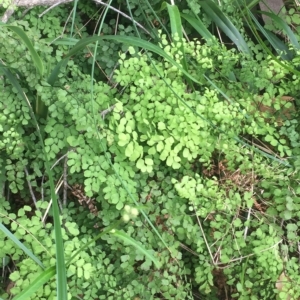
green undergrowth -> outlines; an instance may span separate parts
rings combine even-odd
[[[58,191],[61,208],[61,219],[66,261],[80,248],[78,255],[67,267],[69,299],[195,299],[198,294],[209,299],[221,299],[225,290],[235,299],[286,299],[287,293],[296,299],[300,296],[297,246],[299,242],[298,231],[300,210],[298,181],[299,159],[299,131],[297,111],[299,90],[299,77],[290,73],[284,64],[300,65],[297,56],[282,65],[252,42],[247,43],[254,56],[228,49],[215,40],[205,43],[200,39],[181,40],[175,34],[171,43],[163,32],[158,32],[160,48],[180,65],[185,58],[187,65],[186,71],[198,82],[192,84],[182,71],[165,59],[130,46],[105,41],[99,47],[111,61],[103,57],[105,74],[114,73],[108,80],[103,80],[101,71],[93,79],[89,74],[89,61],[84,60],[85,52],[69,60],[52,87],[37,73],[25,46],[5,28],[0,33],[0,38],[7,41],[0,49],[1,56],[16,75],[33,107],[51,166],[55,183],[65,182]],[[42,146],[28,108],[9,81],[4,78],[1,82],[0,115],[0,182],[4,192],[0,200],[0,220],[48,268],[55,264],[54,230],[51,211],[47,213],[48,201],[51,197]],[[14,286],[8,290],[3,287],[0,294],[5,300],[11,295],[17,295],[34,281],[44,270],[29,258],[4,233],[0,232],[0,264]],[[61,25],[44,39],[40,35],[47,35],[47,28],[29,26],[26,21],[17,21],[16,25],[23,27],[43,60],[48,74],[69,50],[65,45],[48,45],[48,39],[59,35]],[[96,234],[121,219],[120,230],[141,244],[158,260],[161,268],[156,268],[151,260],[141,251],[112,234],[107,234],[94,241]],[[56,295],[56,282],[54,277],[33,295],[30,299],[53,299]],[[140,214],[128,217],[128,205],[144,211],[163,238],[164,244]],[[283,270],[290,279],[279,293],[276,283]],[[36,206],[32,204],[32,191],[36,196]],[[139,203],[137,208],[128,193]],[[285,101],[287,96],[295,98],[295,101]],[[48,109],[39,109],[40,102]],[[129,51],[125,54],[117,51],[121,49]],[[127,27],[126,35],[134,30]]]

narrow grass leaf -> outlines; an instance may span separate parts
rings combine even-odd
[[[55,241],[56,251],[56,256],[57,264],[56,262],[57,274],[57,289],[58,299],[63,300],[67,300],[67,284],[65,263],[63,242],[61,230],[59,210],[58,207],[57,198],[55,192],[53,176],[51,171],[47,153],[45,150],[44,144],[38,124],[31,105],[25,95],[21,86],[16,78],[9,69],[3,68],[4,73],[11,83],[14,86],[29,108],[31,115],[36,127],[38,136],[40,140],[42,147],[45,160],[46,170],[49,177],[50,189],[52,200],[52,206],[54,222]]]
[[[75,38],[67,37],[66,38],[62,38],[57,40],[53,42],[53,44],[58,45],[74,46],[79,40]]]
[[[246,7],[249,9],[251,9],[261,1],[262,0],[246,0]],[[239,1],[241,0],[236,0]]]
[[[77,8],[78,0],[75,0],[74,3],[73,9],[72,20],[70,35],[71,38],[73,35],[74,28],[75,24],[76,12]]]
[[[67,291],[67,286],[66,271],[64,253],[64,248],[61,229],[59,209],[58,207],[57,198],[55,193],[52,175],[51,174],[50,180],[52,180],[52,184],[50,184],[51,190],[52,203],[52,207],[54,222],[55,239],[56,257],[57,263],[56,261],[57,284],[57,291],[58,299],[64,300],[68,300]],[[49,166],[49,168],[49,174],[51,171]],[[49,165],[48,159],[47,161],[48,165]],[[44,149],[44,144],[43,147]]]
[[[163,1],[159,10],[156,11],[159,13],[166,9],[167,5],[167,2],[165,1]]]
[[[244,13],[245,15],[247,9],[251,9],[257,5],[261,0],[248,0],[240,1],[242,0],[237,0],[235,1],[237,6],[239,6],[244,16]]]
[[[57,79],[60,72],[62,68],[66,67],[66,66],[68,62],[69,57],[64,59],[60,61],[59,61],[53,70],[48,78],[47,83],[52,86],[53,86]]]
[[[20,28],[16,26],[4,24],[0,24],[0,26],[2,26],[6,27],[12,31],[19,36],[24,43],[27,47],[31,55],[33,62],[39,73],[42,76],[44,72],[44,68],[43,63],[40,57],[34,48],[30,40],[24,31]]]
[[[167,29],[161,19],[157,14],[158,13],[162,10],[166,9],[166,2],[163,2],[159,11],[155,11],[153,8],[153,5],[150,4],[148,0],[145,1],[149,9],[155,18],[155,20],[159,23],[161,27],[168,36],[168,37],[171,41],[171,39],[170,35]],[[150,28],[149,23],[152,21],[148,19],[150,18],[146,16],[145,11],[142,7],[141,4],[140,0],[139,3],[139,8],[141,11],[145,20]],[[157,42],[159,39],[157,32],[157,29],[156,28],[151,32],[153,37]],[[153,23],[152,26],[153,28]],[[137,27],[136,30],[137,32]],[[149,15],[148,13],[147,15]]]
[[[195,18],[190,16],[191,15],[183,14],[182,12],[181,17],[184,19],[203,37],[206,41],[210,41],[214,39],[214,37],[211,33],[205,26],[199,18]]]
[[[37,276],[37,278],[25,289],[19,294],[14,297],[13,299],[16,300],[25,300],[27,299],[36,292],[37,292],[39,288],[40,288],[46,283],[55,275],[56,271],[54,266],[45,270],[44,272]],[[59,296],[58,299],[60,299]]]
[[[183,43],[183,32],[181,18],[179,10],[177,6],[175,5],[171,5],[167,4],[167,7],[169,15],[171,26],[171,30],[173,38],[176,36],[180,39],[181,45],[179,48],[180,51],[183,55],[183,59],[182,57],[181,61],[182,66],[186,72],[188,72],[188,68],[186,58],[185,51]],[[187,80],[190,87],[193,88],[193,85],[191,79],[185,75],[186,80]],[[176,42],[175,39],[174,42]]]
[[[262,27],[250,10],[248,12],[251,18],[254,22],[256,26],[269,42],[274,49],[282,59],[289,60],[293,59],[292,58],[292,54],[287,45],[285,44],[280,40],[271,32]],[[260,42],[260,43],[264,49],[268,49],[268,48],[264,43]]]
[[[160,268],[160,264],[156,258],[143,247],[132,238],[123,232],[121,231],[113,230],[109,233],[121,239],[125,242],[132,245],[133,246],[143,254],[150,260],[153,262],[158,269]]]
[[[45,268],[41,261],[21,242],[16,238],[14,234],[1,223],[0,224],[0,230],[9,238],[21,249],[35,262],[43,269]]]
[[[32,58],[33,62],[39,73],[42,76],[44,72],[44,66],[42,61],[40,57],[34,48],[30,40],[24,31],[20,28],[16,26],[11,25],[1,24],[2,26],[6,27],[12,31],[20,37],[20,38],[27,47]],[[41,99],[37,99],[36,103],[37,105],[35,112],[41,116],[46,117],[47,113],[47,109],[45,105],[42,101]]]
[[[280,57],[285,60],[292,60],[294,56],[292,51],[289,48],[287,44],[286,44],[282,41],[273,33],[268,30],[264,29],[264,35],[268,35],[268,39]]]
[[[258,12],[261,13],[270,17],[279,27],[280,28],[285,32],[292,45],[297,49],[299,49],[300,47],[298,40],[296,36],[291,29],[287,24],[287,23],[283,21],[283,19],[273,13],[261,11]]]
[[[167,4],[167,7],[169,15],[171,27],[171,31],[173,35],[173,37],[176,33],[181,40],[183,37],[182,27],[180,14],[177,6],[175,5],[171,5]]]
[[[266,53],[267,53],[281,66],[292,73],[296,75],[300,76],[300,72],[291,64],[287,62],[286,61],[291,60],[293,59],[294,55],[294,53],[287,48],[285,44],[276,37],[273,33],[267,32],[264,33],[265,29],[261,27],[259,23],[254,16],[250,10],[246,8],[245,13],[245,17],[248,25],[250,29]],[[280,57],[281,58],[279,58],[273,54],[270,48],[262,40],[257,32],[257,28],[265,34],[267,39],[272,36],[277,42],[278,44],[282,44],[278,47],[284,49],[287,49],[282,51],[289,51],[286,53],[282,53]],[[254,25],[251,20],[252,19],[253,19],[255,23]],[[285,61],[281,61],[283,60],[287,60]]]
[[[223,13],[215,3],[210,0],[204,0],[206,1],[201,1],[199,2],[201,6],[207,14],[217,25],[236,45],[240,51],[247,54],[251,54],[251,52],[247,45],[247,44],[243,37],[237,29],[233,24]]]

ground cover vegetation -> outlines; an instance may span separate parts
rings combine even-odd
[[[288,2],[279,15],[269,12],[270,23],[264,24],[257,6],[259,1],[182,1],[174,2],[129,0],[102,2],[77,1],[57,6],[45,12],[45,7],[35,7],[27,11],[18,8],[6,24],[1,24],[0,73],[0,167],[0,238],[1,275],[0,298],[5,299],[294,299],[300,298],[299,251],[300,199],[299,176],[300,161],[299,108],[300,83],[299,8],[296,3]],[[0,12],[5,13],[6,4]]]

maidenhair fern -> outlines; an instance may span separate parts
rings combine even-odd
[[[260,109],[263,105],[279,112],[285,103],[283,96],[299,91],[298,78],[285,79],[288,71],[269,57],[254,59],[217,44],[203,44],[200,40],[168,42],[166,35],[160,34],[160,48],[181,65],[184,48],[187,70],[199,83],[192,85],[182,72],[165,59],[148,54],[142,54],[130,46],[127,54],[120,54],[117,67],[112,75],[110,85],[99,81],[93,82],[93,97],[90,92],[92,79],[86,72],[87,66],[81,57],[70,60],[54,87],[50,87],[36,73],[22,47],[8,58],[11,67],[20,71],[20,82],[28,94],[33,107],[39,99],[47,106],[47,117],[37,116],[55,180],[59,182],[63,176],[67,184],[57,192],[61,201],[61,218],[66,260],[71,259],[78,249],[88,244],[67,267],[69,296],[85,299],[189,299],[193,286],[208,297],[216,297],[214,277],[222,278],[237,297],[251,297],[250,292],[267,300],[274,296],[275,283],[285,263],[281,252],[296,252],[298,225],[291,219],[300,212],[298,180],[283,174],[279,160],[273,153],[278,152],[283,156],[293,154],[298,155],[298,129],[296,120],[279,119],[269,111]],[[41,153],[42,146],[39,141],[27,107],[8,83],[5,87],[0,103],[3,113],[0,117],[0,183],[8,182],[8,189],[28,202],[30,188],[34,189],[38,199],[34,211],[28,204],[21,208],[12,201],[14,212],[6,200],[0,198],[0,219],[47,267],[55,265],[55,249],[51,213],[47,212],[49,193],[44,159]],[[41,274],[42,270],[9,239],[1,233],[1,260],[4,267],[12,258],[16,267],[9,277],[15,286],[8,292],[15,296]],[[161,269],[157,270],[151,259],[113,234],[106,234],[95,242],[95,238],[102,230],[120,220],[122,232],[141,243],[159,262]],[[35,45],[49,65],[54,64],[62,58],[66,49],[62,46],[49,46],[38,38]],[[55,279],[45,285],[30,299],[49,299],[56,296]],[[168,249],[146,225],[144,218],[137,212],[142,207],[163,237]],[[293,280],[298,281],[296,262],[290,260],[286,265]],[[285,234],[277,221],[278,217],[285,223],[289,244],[284,245],[279,237]],[[5,56],[13,46],[17,49],[17,41],[11,38],[0,51]],[[118,49],[113,43],[103,41],[102,51]],[[83,200],[73,197],[74,189],[79,186]],[[55,36],[48,27],[43,33],[50,37]],[[113,70],[112,61],[106,61],[106,69]],[[138,203],[136,208],[128,194],[128,190]],[[56,20],[51,22],[57,31],[60,27]],[[30,38],[35,39],[35,31],[29,31]],[[123,27],[125,33],[131,32],[133,28]],[[94,203],[92,212],[87,201]],[[43,31],[43,23],[36,28]],[[192,1],[190,6],[199,9]],[[4,291],[2,297],[10,297]],[[256,56],[261,52],[258,46]],[[268,150],[262,142],[268,143]]]

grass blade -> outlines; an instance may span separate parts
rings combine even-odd
[[[210,0],[204,0],[206,1],[201,1],[199,2],[201,6],[207,14],[217,25],[236,45],[240,51],[247,54],[251,54],[251,52],[247,45],[246,41],[244,39],[237,29],[232,23],[223,13],[215,3]]]
[[[284,60],[292,60],[294,56],[292,51],[290,51],[284,43],[277,38],[274,34],[270,32],[265,30],[259,23],[256,19],[252,12],[246,7],[245,6],[244,13],[241,8],[242,15],[243,14],[246,21],[248,27],[252,32],[255,37],[266,53],[267,53],[282,67],[294,74],[299,76],[300,74],[300,73],[297,69],[292,66],[294,65],[281,61]],[[257,31],[258,28],[263,34],[264,34],[267,39],[270,39],[270,42],[273,41],[278,44],[277,47],[282,50],[281,51],[285,51],[288,53],[281,53],[278,51],[276,51],[280,53],[280,58],[272,53],[272,49],[269,48],[261,38]],[[254,23],[251,21],[254,20]]]
[[[205,26],[199,18],[194,18],[189,15],[185,14],[181,14],[181,17],[185,19],[206,41],[210,41],[214,39],[214,37],[211,33]]]
[[[9,238],[21,249],[34,261],[43,269],[45,268],[41,261],[21,242],[16,238],[14,234],[7,229],[1,222],[0,225],[0,230]]]
[[[186,72],[188,71],[187,63],[185,54],[185,50],[182,42],[183,36],[183,32],[181,18],[179,10],[177,6],[175,5],[171,5],[167,4],[167,7],[169,15],[171,25],[171,29],[173,38],[177,35],[179,38],[181,42],[181,46],[179,48],[183,55],[183,58],[181,59],[181,63]],[[193,85],[191,79],[186,76],[185,75],[186,80],[187,80],[190,87],[193,88]]]
[[[79,40],[75,38],[67,37],[63,38],[61,38],[53,42],[52,44],[57,45],[61,45],[72,46],[76,45],[76,44]]]
[[[261,1],[259,0],[246,0],[246,7],[249,9],[251,9]]]
[[[270,17],[279,27],[280,28],[284,31],[291,42],[291,43],[296,49],[300,49],[300,46],[297,38],[291,29],[287,24],[287,23],[282,20],[283,19],[273,13],[261,11],[259,11],[259,13],[264,14]]]
[[[35,116],[32,108],[23,90],[15,76],[11,72],[9,69],[3,68],[3,71],[5,75],[16,89],[20,95],[26,103],[29,108],[31,115],[36,127],[38,136],[42,146],[43,152],[45,159],[46,170],[49,177],[50,189],[52,200],[52,206],[54,222],[55,241],[56,249],[56,253],[57,285],[57,291],[58,299],[63,300],[67,300],[67,284],[65,263],[64,256],[64,251],[62,235],[61,231],[60,218],[58,206],[57,199],[55,192],[53,176],[52,175],[48,158],[44,145],[40,130]]]
[[[1,24],[1,25],[6,27],[12,31],[20,37],[20,38],[27,47],[32,58],[34,64],[38,71],[41,76],[43,76],[44,70],[44,66],[42,61],[40,57],[34,48],[30,40],[24,31],[20,28],[16,26],[11,25]],[[47,108],[41,99],[37,98],[36,102],[36,106],[35,113],[43,117],[44,118],[46,118],[47,114]]]
[[[167,4],[167,7],[169,15],[171,27],[171,31],[174,37],[175,34],[177,34],[181,40],[183,37],[182,27],[180,15],[178,8],[176,5],[171,5]]]
[[[156,258],[152,255],[143,247],[133,239],[122,231],[113,230],[109,233],[121,239],[125,242],[132,245],[133,246],[143,254],[150,260],[153,262],[158,269],[160,268],[160,264]]]
[[[12,299],[16,300],[25,300],[27,299],[33,294],[41,287],[46,283],[54,276],[56,272],[55,267],[51,267],[47,269],[42,273],[43,274],[38,275],[36,279],[25,289],[19,294]],[[58,299],[62,299],[60,298],[58,297]]]
[[[156,12],[153,8],[153,5],[150,4],[148,0],[146,0],[146,3],[151,12],[154,16],[157,21],[160,25],[163,30],[167,35],[170,41],[171,39],[170,35],[169,33],[162,21],[160,17],[157,14],[166,8],[166,2],[164,2],[161,4],[161,8],[157,11]],[[150,24],[151,20],[147,17],[144,10],[141,6],[141,2],[139,0],[139,7],[143,15],[144,19],[150,28],[154,26],[153,25],[151,26]],[[151,32],[155,41],[158,41],[159,39],[156,28]],[[138,31],[134,23],[135,28],[137,33],[138,33]]]
[[[24,43],[27,47],[31,55],[33,62],[37,69],[40,75],[42,76],[44,72],[44,68],[43,63],[40,57],[34,48],[30,40],[24,31],[20,28],[16,26],[3,24],[0,24],[0,26],[2,26],[6,27],[12,31],[19,36]]]
[[[271,32],[263,28],[255,17],[250,10],[248,12],[251,18],[252,19],[259,30],[265,37],[269,42],[281,58],[287,60],[291,60],[293,57],[292,53],[289,49],[287,45],[286,45],[280,40]],[[264,49],[268,49],[268,48],[263,42],[261,43],[260,43]]]

